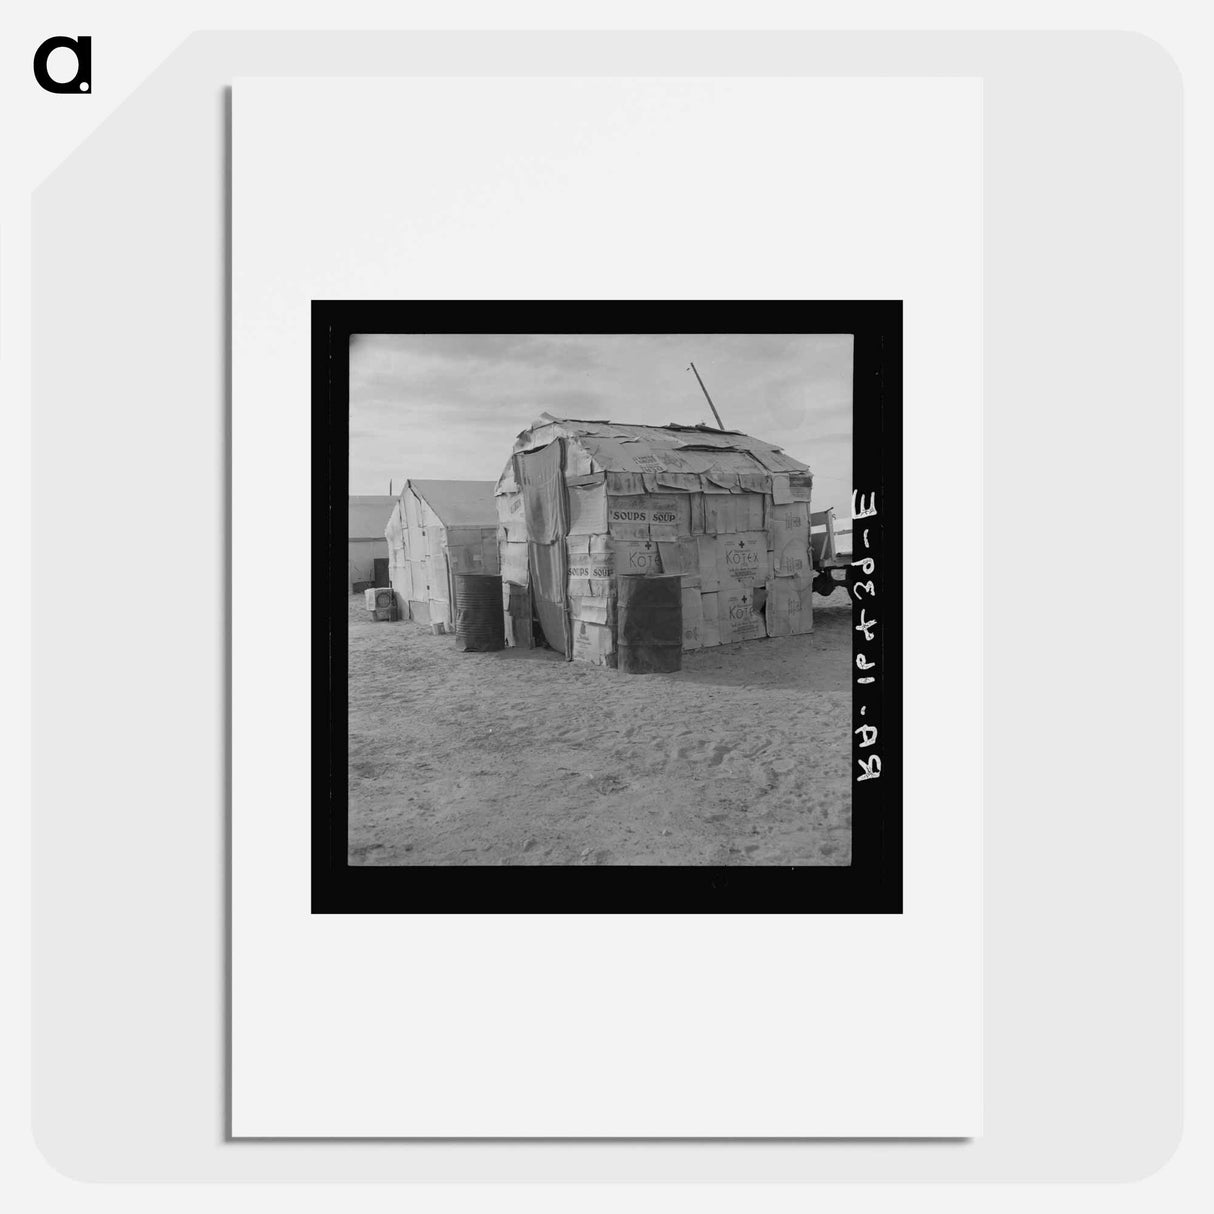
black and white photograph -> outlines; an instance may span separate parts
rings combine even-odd
[[[1200,40],[1168,12],[1130,4],[1112,29],[1068,15],[960,24],[941,8],[916,21],[767,14],[760,23],[551,16],[333,21],[140,22],[113,11],[14,32],[14,205],[4,242],[4,400],[16,403],[12,518],[30,592],[12,594],[17,796],[12,952],[31,985],[18,1017],[11,1207],[56,1209],[142,1182],[311,1191],[392,1205],[397,1184],[442,1205],[514,1191],[516,1206],[592,1204],[601,1185],[626,1183],[636,1208],[754,1188],[754,1209],[827,1185],[857,1208],[967,1186],[1102,1187],[1114,1204],[1187,1210],[1209,1186],[1184,1026],[1202,1022],[1189,922],[1209,908],[1184,795],[1200,762],[1201,612],[1183,612],[1184,552],[1208,424],[1200,342],[1184,342],[1192,302],[1187,158],[1201,93]],[[1110,477],[1128,478],[1136,507],[1086,532],[1051,603],[1026,586],[1025,517],[1046,499],[1106,501]],[[1145,630],[1120,611],[1131,550],[1174,574]],[[175,557],[172,588],[92,538],[138,529],[141,550]]]
[[[330,495],[328,575],[340,584],[340,616],[328,639],[345,666],[344,739],[344,771],[330,771],[329,807],[344,798],[344,841],[334,816],[328,839],[347,869],[460,867],[849,869],[855,864],[855,789],[891,784],[875,694],[894,591],[875,536],[896,505],[872,478],[889,400],[873,396],[856,426],[857,335],[853,332],[357,331],[340,334],[346,360],[328,361],[330,388],[342,368],[344,402],[328,397],[330,469],[347,490],[339,502]],[[861,373],[880,379],[883,369],[862,334]]]

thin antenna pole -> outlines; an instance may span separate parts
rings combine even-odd
[[[390,478],[389,496],[393,496],[393,482]]]
[[[698,371],[692,362],[689,368],[693,371],[706,398],[717,422],[718,429],[724,431],[724,427],[722,421]]]

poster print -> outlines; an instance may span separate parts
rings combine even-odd
[[[314,722],[313,911],[457,911],[486,896],[504,911],[901,912],[901,303],[325,303],[313,304],[313,716]]]

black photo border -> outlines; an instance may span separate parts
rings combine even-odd
[[[312,913],[902,913],[902,619],[903,585],[902,454],[902,301],[365,301],[325,300],[312,303]],[[349,337],[361,333],[639,333],[853,334],[853,499],[877,512],[855,522],[853,560],[871,559],[873,565],[847,570],[853,621],[876,620],[875,627],[853,629],[852,863],[847,866],[354,866],[347,858],[347,596],[343,590],[347,557]],[[793,452],[812,464],[814,452]]]

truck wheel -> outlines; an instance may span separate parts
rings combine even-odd
[[[825,598],[831,594],[838,584],[834,580],[830,572],[817,574],[812,584],[812,589]]]

